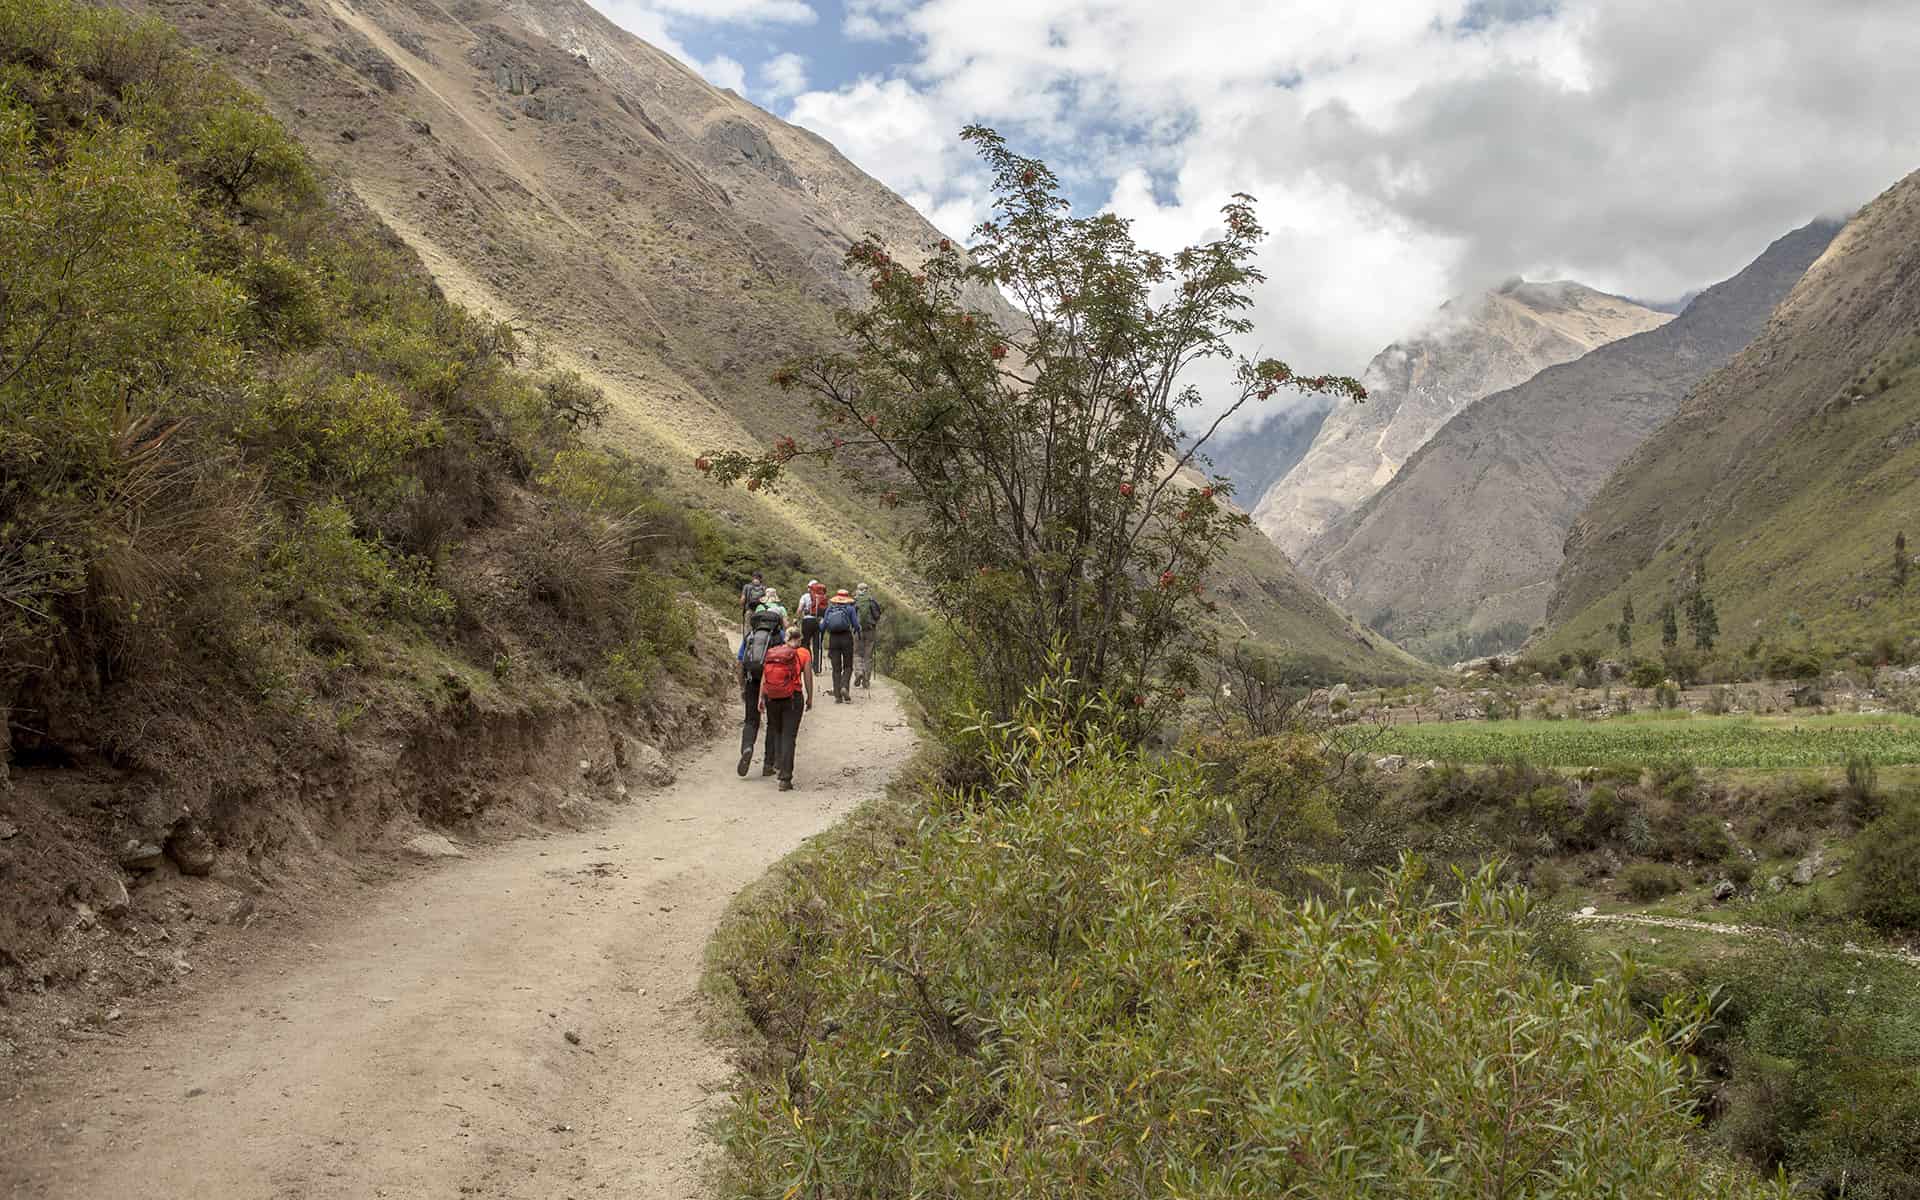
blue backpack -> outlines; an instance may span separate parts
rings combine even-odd
[[[824,620],[824,628],[831,633],[841,633],[854,632],[856,625],[856,615],[854,606],[849,603],[833,603],[828,606]]]

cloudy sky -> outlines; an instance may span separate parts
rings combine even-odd
[[[1357,371],[1376,350],[1422,321],[1442,299],[1512,276],[1568,278],[1642,298],[1665,299],[1735,272],[1775,237],[1814,217],[1854,209],[1920,163],[1920,2],[1885,0],[592,0],[610,17],[778,115],[820,133],[950,232],[961,235],[983,214],[983,179],[955,137],[966,122],[989,123],[1060,171],[1083,210],[1111,207],[1134,220],[1140,238],[1167,249],[1208,235],[1228,193],[1251,191],[1270,230],[1259,347],[1305,370]]]

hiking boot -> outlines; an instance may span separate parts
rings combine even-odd
[[[776,774],[776,767],[770,763],[765,763],[761,773],[763,777],[772,776]]]
[[[793,784],[790,780],[782,779],[778,783],[777,790],[783,792],[789,791],[793,790]]]
[[[744,777],[748,772],[752,758],[752,751],[748,750],[743,752],[738,762],[737,769],[737,775]]]

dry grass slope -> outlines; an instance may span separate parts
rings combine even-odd
[[[759,447],[787,431],[797,412],[767,381],[776,363],[833,335],[832,310],[855,295],[841,253],[858,235],[876,231],[905,262],[940,235],[911,208],[820,140],[703,81],[677,61],[621,30],[580,0],[354,0],[248,0],[216,6],[151,0],[144,6],[170,20],[257,90],[323,162],[418,253],[453,299],[511,319],[530,333],[548,357],[603,387],[614,404],[607,435],[668,471],[665,488],[686,503],[767,533],[815,570],[856,574],[895,591],[913,592],[894,525],[823,475],[802,473],[776,498],[701,487],[689,464],[697,450]],[[1241,612],[1263,640],[1301,645],[1357,675],[1400,673],[1404,659],[1355,639],[1344,618],[1312,595],[1272,547],[1253,541],[1241,550],[1247,600]]]

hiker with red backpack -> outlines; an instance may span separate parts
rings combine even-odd
[[[768,654],[785,643],[787,628],[786,614],[776,591],[764,589],[746,618],[747,626],[736,658],[744,710],[740,759],[736,773],[744,777],[748,771],[761,727],[763,675]],[[773,774],[773,734],[769,730],[768,751],[764,758],[763,774]]]
[[[859,615],[852,596],[843,587],[832,597],[826,608],[822,627],[827,636],[832,669],[833,694],[838,704],[852,701],[850,688],[853,675],[853,660],[855,641],[861,630]]]
[[[792,791],[797,736],[803,712],[811,709],[813,702],[813,675],[809,668],[811,655],[803,645],[803,634],[798,627],[787,629],[785,644],[768,650],[763,667],[760,688],[760,707],[765,714],[768,730],[763,774],[779,773],[778,791]]]

